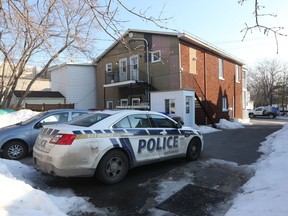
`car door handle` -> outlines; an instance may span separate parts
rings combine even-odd
[[[165,131],[161,131],[160,134],[163,135],[167,135],[167,132]]]

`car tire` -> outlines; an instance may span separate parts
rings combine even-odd
[[[26,144],[20,141],[11,141],[5,145],[3,149],[3,157],[6,159],[14,160],[18,160],[24,158],[26,156],[27,152],[27,148]]]
[[[97,167],[96,172],[96,178],[101,182],[107,184],[112,184],[117,183],[124,179],[127,174],[129,168],[129,164],[128,159],[126,155],[123,151],[119,150],[111,150],[105,154],[100,161]]]
[[[249,118],[254,118],[254,114],[253,113],[249,113]]]
[[[190,142],[187,149],[186,155],[186,159],[190,161],[193,161],[198,159],[201,153],[201,150],[202,146],[201,142],[199,138],[193,138]]]
[[[271,113],[267,116],[271,119],[275,118],[275,115],[272,113]]]

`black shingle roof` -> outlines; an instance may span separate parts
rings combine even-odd
[[[56,91],[30,91],[27,96],[27,97],[31,98],[32,97],[40,98],[38,97],[47,98],[65,98],[60,92]],[[24,95],[25,91],[16,90],[15,92],[14,90],[14,95],[19,98],[20,97]]]

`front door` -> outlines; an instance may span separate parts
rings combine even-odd
[[[126,81],[127,79],[127,58],[123,58],[119,60],[119,80],[122,81]]]
[[[139,64],[138,55],[133,55],[135,56],[131,56],[130,59],[130,74],[131,80],[139,80]]]

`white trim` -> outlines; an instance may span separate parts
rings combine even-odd
[[[156,51],[152,51],[151,54],[151,63],[154,63],[162,61],[161,60],[161,50],[154,50]],[[157,56],[157,58],[156,59],[153,57]],[[157,52],[158,54],[159,55],[156,54]]]
[[[103,85],[104,88],[108,87],[123,86],[131,84],[135,84],[136,82],[136,80],[130,80],[126,81],[119,82],[108,84]]]

